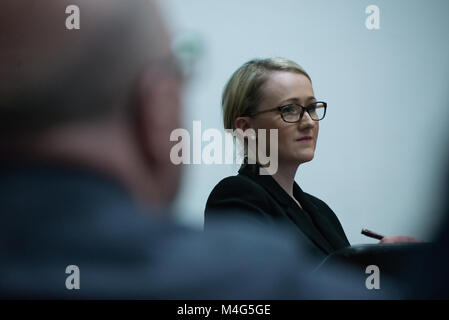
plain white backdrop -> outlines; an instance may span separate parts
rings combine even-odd
[[[360,229],[367,228],[384,235],[410,235],[427,240],[431,239],[441,217],[437,202],[443,195],[439,193],[442,174],[447,165],[449,88],[449,43],[447,34],[449,30],[449,0],[416,1],[310,0],[162,0],[161,5],[174,35],[186,34],[201,41],[201,52],[185,92],[184,127],[191,131],[193,120],[201,120],[203,130],[210,128],[223,129],[220,101],[222,89],[230,76],[239,66],[250,59],[282,56],[293,60],[302,65],[311,76],[317,100],[328,101],[328,111],[325,119],[320,122],[320,131],[314,160],[299,167],[296,180],[303,190],[320,198],[332,208],[339,218],[352,244],[378,242],[360,235]],[[237,173],[238,165],[185,165],[184,180],[175,206],[181,221],[202,228],[205,201],[213,187],[223,178]],[[380,10],[380,30],[367,30],[365,7],[376,4]]]

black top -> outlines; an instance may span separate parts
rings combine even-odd
[[[325,202],[303,191],[295,181],[293,189],[294,196],[304,209],[301,209],[295,202],[275,180],[271,175],[258,175],[259,168],[257,165],[243,164],[237,176],[232,176],[224,179],[218,183],[209,196],[205,211],[205,224],[206,228],[217,218],[227,215],[239,215],[246,218],[250,217],[265,224],[283,224],[292,229],[299,235],[302,241],[310,244],[316,252],[318,247],[320,253],[329,254],[350,244],[338,219],[334,213]]]

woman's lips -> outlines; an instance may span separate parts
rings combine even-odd
[[[312,139],[312,137],[308,136],[307,137],[303,137],[296,140],[298,141],[305,142],[311,141]]]

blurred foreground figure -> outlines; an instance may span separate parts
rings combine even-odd
[[[316,298],[374,298],[376,293],[365,288],[365,283],[338,273],[315,278],[308,273],[317,262],[299,254],[297,244],[284,232],[269,231],[226,222],[206,233],[191,231],[159,218],[169,213],[164,208],[175,197],[180,178],[180,166],[171,165],[169,134],[180,125],[180,100],[182,80],[170,53],[170,39],[154,4],[148,1],[77,0],[31,1],[3,0],[0,5],[0,129],[1,168],[0,173],[0,297],[5,298],[102,298],[225,299]],[[70,3],[80,7],[80,30],[67,30],[65,9]],[[79,282],[74,270],[71,264],[79,269]]]
[[[403,292],[407,293],[406,299],[449,299],[449,204],[449,199],[447,196],[449,193],[449,170],[447,165],[445,178],[438,198],[441,199],[439,203],[440,209],[444,216],[444,218],[438,229],[434,247],[424,254],[415,257],[410,261],[409,268],[404,274],[400,281],[407,284],[403,286]],[[449,166],[449,156],[448,158],[448,164]]]

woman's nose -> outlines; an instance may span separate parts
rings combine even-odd
[[[308,112],[305,111],[301,119],[298,124],[299,124],[299,127],[308,127],[312,126],[312,128],[315,124],[315,121],[313,120],[312,119]]]

